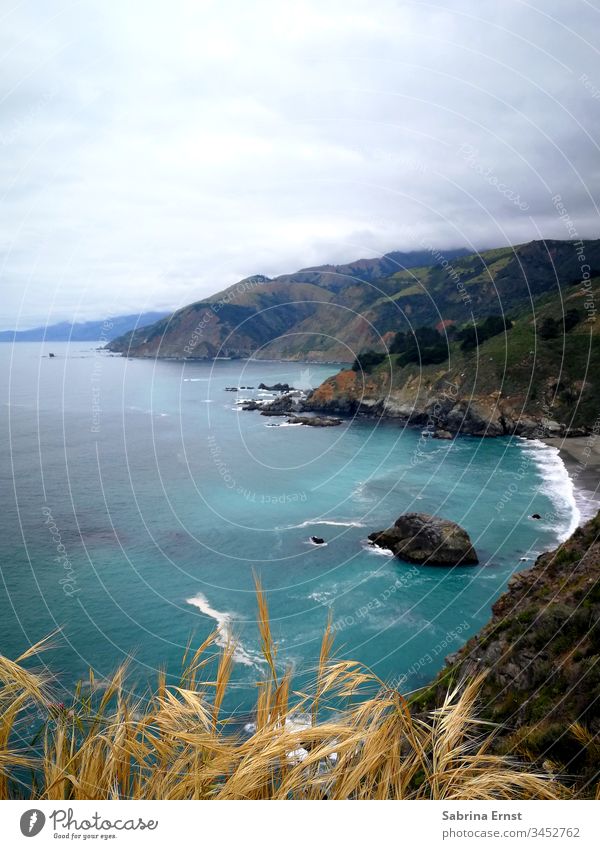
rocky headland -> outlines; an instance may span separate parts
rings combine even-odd
[[[362,416],[385,419],[425,430],[429,436],[447,439],[459,434],[481,437],[515,435],[530,438],[581,438],[600,431],[600,418],[597,401],[600,390],[600,348],[594,335],[595,312],[585,311],[585,304],[593,303],[582,290],[573,288],[565,293],[540,299],[534,320],[530,314],[515,316],[502,331],[469,347],[460,341],[469,328],[457,331],[454,338],[440,336],[435,356],[426,361],[427,350],[418,350],[411,361],[404,355],[395,353],[391,342],[389,354],[369,352],[358,357],[351,368],[344,369],[327,379],[311,393],[304,404],[304,409],[336,416]],[[559,333],[557,322],[548,329],[546,322],[565,312],[571,314],[574,323]],[[589,287],[590,297],[600,296],[600,277]]]

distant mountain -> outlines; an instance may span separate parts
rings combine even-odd
[[[209,359],[216,357],[250,357],[270,359],[347,362],[366,349],[382,350],[395,332],[424,325],[463,324],[493,314],[499,315],[530,307],[532,298],[568,287],[582,277],[581,254],[594,275],[600,267],[600,239],[583,243],[581,251],[573,241],[546,240],[470,254],[466,250],[394,252],[377,259],[365,259],[344,265],[324,265],[271,279],[260,275],[243,280],[214,296],[192,304],[155,323],[115,339],[108,348],[135,357]]]
[[[0,342],[59,341],[96,341],[103,340],[110,341],[138,327],[147,325],[161,319],[165,316],[165,312],[147,312],[145,313],[114,317],[102,320],[77,323],[63,322],[43,327],[39,327],[22,331],[0,331]]]

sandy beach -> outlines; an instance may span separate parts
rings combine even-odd
[[[576,488],[594,496],[600,502],[600,434],[594,433],[588,436],[568,438],[554,437],[542,440],[545,444],[559,449],[559,453],[565,464]]]

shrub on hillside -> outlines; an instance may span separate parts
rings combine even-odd
[[[504,332],[512,327],[512,321],[502,316],[489,316],[482,322],[462,328],[455,336],[461,343],[461,350],[472,350],[487,339],[491,338]]]

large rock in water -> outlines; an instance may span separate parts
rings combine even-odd
[[[447,566],[477,564],[478,559],[467,532],[457,524],[449,520],[423,513],[408,513],[399,517],[394,526],[386,530],[370,534],[369,539],[374,545],[391,550],[397,556],[407,561],[422,564]]]

